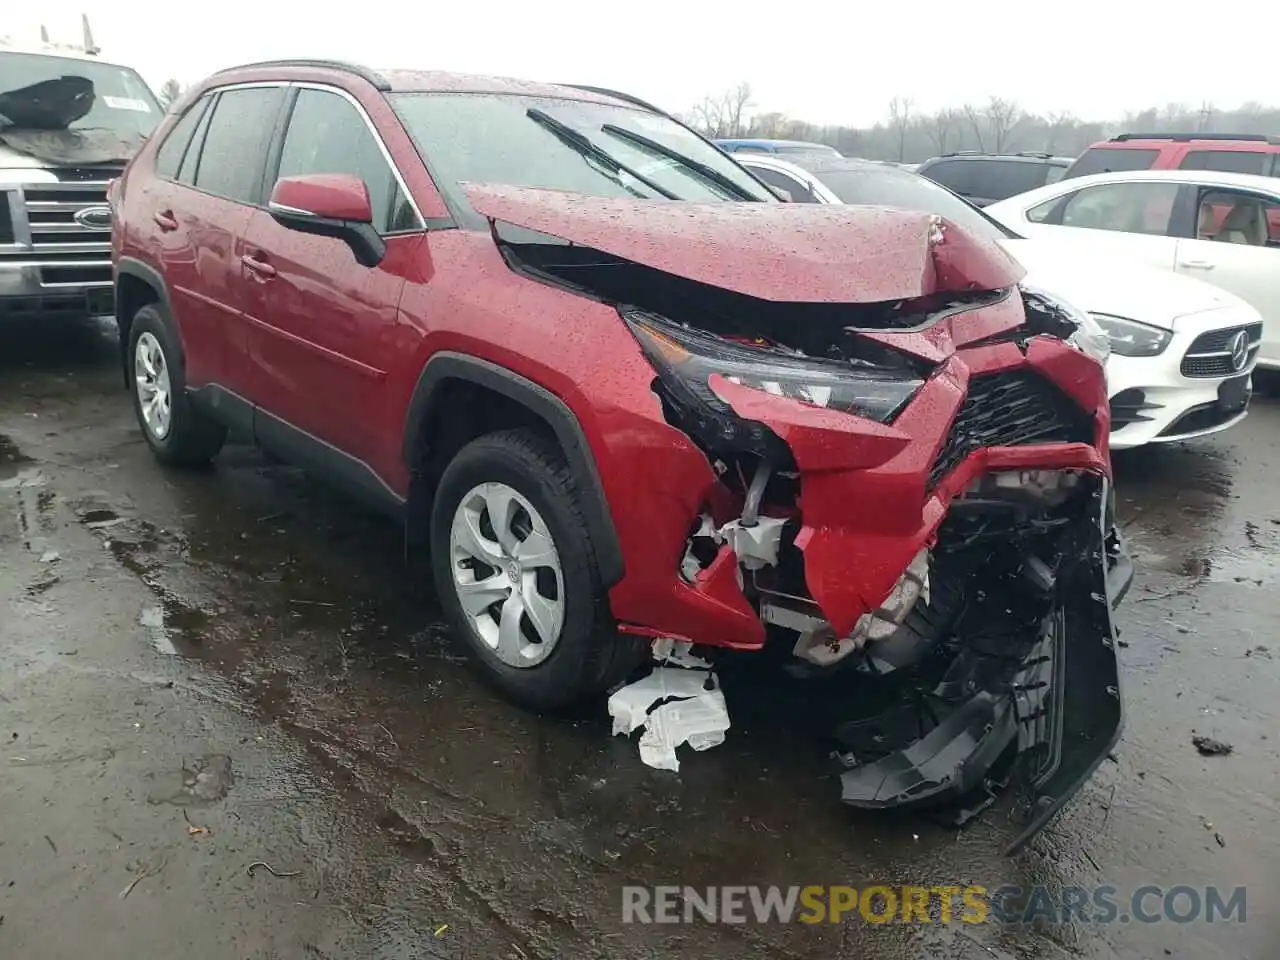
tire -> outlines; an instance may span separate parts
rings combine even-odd
[[[457,642],[490,682],[512,700],[538,711],[560,710],[603,692],[626,677],[650,649],[646,641],[618,634],[600,581],[596,559],[581,511],[579,492],[563,456],[554,445],[530,430],[509,430],[486,435],[466,445],[446,467],[435,495],[431,521],[431,562],[438,595]],[[511,620],[517,629],[503,634],[504,611],[517,593],[521,596]],[[507,521],[500,536],[494,514],[505,513]],[[527,611],[537,609],[542,633]],[[506,550],[502,539],[519,546]],[[464,593],[471,611],[464,608]]]
[[[227,428],[195,408],[186,392],[185,378],[173,334],[162,308],[154,303],[139,308],[130,326],[126,363],[133,380],[133,404],[141,431],[156,458],[164,463],[186,466],[206,465],[220,452],[227,435]],[[162,412],[156,413],[155,402],[161,402]]]

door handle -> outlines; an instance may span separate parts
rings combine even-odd
[[[249,271],[257,276],[261,279],[266,279],[271,278],[277,275],[277,271],[275,267],[250,255],[246,254],[240,258],[242,263]]]
[[[1179,263],[1179,266],[1190,269],[1195,269],[1210,270],[1214,269],[1215,264],[1206,260],[1197,259],[1193,260],[1184,260]]]
[[[163,231],[167,232],[177,229],[179,225],[171,210],[164,210],[153,213],[153,220],[158,227]]]

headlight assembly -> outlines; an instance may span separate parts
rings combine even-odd
[[[1108,334],[1094,317],[1058,295],[1025,283],[1020,285],[1028,309],[1039,309],[1070,325],[1071,332],[1063,331],[1063,339],[1104,365],[1111,351],[1112,347]]]
[[[766,393],[887,423],[891,421],[923,384],[923,380],[906,371],[805,356],[765,343],[738,342],[677,324],[664,317],[625,307],[620,312],[658,374],[668,397],[703,442],[711,446],[763,451],[767,432],[761,425],[740,419],[713,391],[708,378],[717,374],[732,382]]]
[[[1112,352],[1120,356],[1133,357],[1148,357],[1157,356],[1165,350],[1172,338],[1172,331],[1163,329],[1124,318],[1104,314],[1094,313],[1092,317],[1109,338]]]

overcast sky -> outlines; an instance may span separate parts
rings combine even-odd
[[[1280,24],[1278,0],[1223,0],[1210,7],[1158,4],[1143,0],[1081,0],[1040,4],[1002,0],[934,0],[786,3],[665,0],[623,3],[598,0],[414,0],[343,3],[339,0],[217,0],[192,3],[175,0],[0,0],[0,35],[37,37],[42,20],[56,39],[79,40],[79,13],[87,12],[103,57],[133,64],[156,89],[170,76],[186,84],[234,63],[287,56],[336,57],[378,66],[419,67],[594,84],[631,92],[672,111],[683,111],[706,94],[745,80],[752,84],[756,111],[777,111],[821,123],[868,124],[882,118],[892,96],[910,97],[921,112],[998,95],[1016,99],[1025,110],[1069,110],[1086,119],[1119,118],[1126,111],[1177,101],[1231,108],[1249,100],[1280,102],[1280,77],[1275,40]]]

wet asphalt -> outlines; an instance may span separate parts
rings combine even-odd
[[[245,446],[229,446],[210,471],[178,472],[159,468],[140,439],[117,369],[113,326],[84,323],[45,331],[0,329],[0,958],[124,957],[261,958],[829,958],[1265,958],[1279,953],[1280,642],[1272,631],[1280,571],[1280,401],[1258,396],[1246,422],[1220,438],[1116,457],[1120,512],[1140,572],[1120,615],[1128,725],[1119,748],[1050,830],[1014,859],[999,854],[1019,826],[1006,801],[958,833],[919,819],[856,815],[840,807],[824,749],[795,719],[756,709],[716,750],[684,756],[678,776],[644,767],[633,744],[611,735],[603,703],[575,719],[538,718],[506,704],[468,671],[451,649],[424,571],[406,567],[395,527]],[[623,884],[854,884],[1078,886],[1247,887],[1246,922],[995,925],[624,925],[620,914]],[[1232,744],[1229,756],[1202,757],[1191,743],[1197,733]]]

